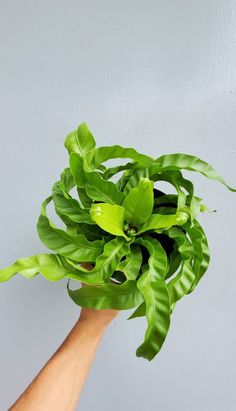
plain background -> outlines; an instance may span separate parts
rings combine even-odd
[[[67,153],[63,146],[64,137],[80,123],[86,120],[94,134],[98,145],[120,144],[134,147],[155,157],[165,153],[182,152],[196,155],[210,162],[232,186],[236,186],[236,93],[236,2],[226,0],[184,0],[56,1],[6,1],[0,0],[1,81],[0,85],[1,141],[0,174],[1,178],[0,255],[0,268],[11,264],[15,259],[47,250],[39,240],[35,229],[42,199],[47,197],[52,186],[68,163]],[[199,220],[203,225],[208,236],[212,254],[210,268],[194,293],[186,297],[176,306],[169,334],[160,354],[151,362],[136,358],[134,352],[143,339],[146,324],[144,319],[125,321],[131,311],[122,312],[107,331],[100,346],[79,406],[79,411],[173,411],[235,411],[235,350],[236,344],[235,321],[235,229],[235,195],[223,186],[195,173],[184,173],[195,182],[197,193],[211,209],[217,209],[217,213],[202,214]],[[31,281],[17,275],[7,283],[0,284],[0,410],[5,411],[28,384],[66,336],[79,315],[79,310],[66,295],[66,280],[50,284],[39,275]]]

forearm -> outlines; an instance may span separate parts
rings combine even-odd
[[[83,386],[85,382],[100,340],[106,328],[107,324],[100,321],[96,321],[88,319],[82,317],[75,325],[63,343],[43,368],[37,376],[9,411],[74,411],[81,393]]]

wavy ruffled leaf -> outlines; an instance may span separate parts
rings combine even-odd
[[[197,215],[199,211],[198,207],[198,203],[196,201],[197,197],[194,194],[194,187],[191,181],[184,178],[182,174],[179,170],[168,170],[164,172],[152,175],[149,177],[155,181],[160,180],[164,180],[169,182],[174,185],[176,189],[178,194],[177,201],[177,209],[180,211],[185,211],[185,206],[184,202],[189,205],[189,212],[191,221],[191,225],[193,225],[193,220]],[[186,198],[182,191],[180,187],[184,188],[189,194]],[[188,202],[186,201],[188,197]],[[152,171],[149,173],[152,174]]]
[[[129,148],[123,147],[119,145],[114,145],[112,146],[106,146],[97,148],[94,154],[94,156],[92,160],[92,164],[93,168],[95,168],[102,163],[108,160],[116,158],[130,158],[134,160],[139,164],[146,167],[150,165],[150,162],[153,162],[154,160],[152,157],[142,154],[138,152],[133,148]]]
[[[52,191],[52,197],[55,207],[56,211],[65,216],[71,220],[77,223],[81,223],[94,224],[94,222],[91,217],[89,211],[89,209],[83,209],[78,201],[78,200],[71,198],[66,198],[60,188],[60,182],[56,182],[53,186]]]
[[[54,254],[37,254],[32,256],[18,259],[10,266],[0,270],[0,282],[8,281],[10,278],[18,273],[29,279],[34,277],[40,273],[49,281],[56,281],[61,279],[67,276],[68,277],[71,273],[76,274],[76,269],[71,266],[69,270],[63,266],[60,257]]]
[[[194,290],[196,286],[199,282],[206,271],[209,265],[210,259],[210,252],[207,238],[203,229],[198,221],[194,219],[194,226],[190,228],[187,223],[184,227],[192,242],[194,251],[194,257],[193,270],[195,274],[195,279],[188,292],[188,294]]]
[[[107,180],[108,179],[109,179],[118,173],[122,171],[132,169],[136,163],[134,162],[130,162],[125,164],[124,165],[111,167],[106,169],[103,174],[103,178]]]
[[[189,193],[187,197],[186,198],[186,204],[190,205],[189,206],[189,211],[191,223],[191,225],[193,225],[193,221],[194,219],[198,214],[200,210],[198,209],[197,204],[197,200],[196,202],[197,197],[195,196],[194,195],[194,188],[193,183],[189,180],[184,178],[181,172],[179,171],[175,171],[175,173],[178,173],[177,178],[178,184],[182,187]],[[187,200],[188,198],[188,202]]]
[[[202,212],[208,210],[208,208],[203,204],[201,204],[202,200],[201,198],[195,195],[194,194],[194,187],[192,182],[191,181],[184,178],[181,172],[179,172],[178,181],[181,186],[189,193],[186,198],[186,204],[188,204],[191,223],[192,228],[194,224],[194,220],[200,212]]]
[[[130,280],[119,285],[107,284],[99,286],[91,286],[82,287],[76,290],[72,290],[67,286],[69,296],[77,305],[88,308],[101,309],[109,309],[126,310],[135,307],[140,304],[143,300],[142,294],[141,294],[136,285],[136,281]]]
[[[101,229],[98,225],[94,224],[94,225],[84,223],[80,223],[76,228],[74,234],[84,234],[88,240],[92,241],[97,239],[98,240],[110,238],[112,237],[110,234]]]
[[[123,237],[116,237],[105,244],[104,249],[102,254],[97,257],[94,267],[90,270],[76,264],[71,260],[67,258],[67,262],[72,265],[78,270],[78,274],[84,283],[97,285],[107,283],[115,270],[122,257],[126,255],[130,250],[130,246],[131,242],[127,242]],[[76,274],[75,276],[70,278],[78,279]]]
[[[127,319],[128,320],[136,318],[145,316],[146,314],[146,304],[144,300],[136,309]],[[149,269],[149,265],[147,264],[142,264],[141,271],[141,275]],[[145,248],[144,248],[147,252],[148,253],[147,249]],[[147,255],[149,255],[148,259],[150,256],[150,254]]]
[[[199,213],[205,211],[206,205],[202,204],[202,200],[200,197],[187,195],[186,198],[186,205],[188,208],[184,207],[183,211],[184,210],[189,213],[191,222],[192,227],[193,226],[193,222]],[[178,195],[174,194],[167,194],[162,196],[155,199],[154,203],[154,207],[153,211],[156,213],[160,213],[160,206],[166,207],[170,207],[172,205],[176,207],[177,207]]]
[[[146,315],[148,326],[145,335],[144,342],[137,348],[136,353],[137,356],[152,360],[160,350],[165,340],[170,324],[170,305],[168,292],[166,284],[163,280],[150,280],[149,272],[148,271],[139,279],[138,287],[142,293],[146,303]]]
[[[124,273],[128,281],[129,280],[135,280],[137,277],[139,273],[142,262],[142,254],[139,246],[135,244],[131,244],[130,252],[126,255],[126,258],[119,263],[116,268],[117,271],[120,271]]]
[[[74,177],[76,184],[79,188],[86,188],[86,192],[88,196],[97,201],[103,201],[112,204],[121,204],[124,198],[124,194],[120,191],[114,183],[110,181],[104,180],[100,174],[96,171],[85,173],[84,169],[83,160],[77,153],[72,153],[70,156],[70,165],[71,171]]]
[[[150,172],[153,173],[162,172],[166,170],[178,170],[183,169],[198,172],[211,179],[219,182],[226,186],[230,190],[235,192],[236,189],[228,185],[225,181],[212,166],[208,163],[195,156],[185,154],[181,153],[176,153],[174,154],[169,154],[163,155],[155,160],[155,165],[151,166],[152,171]]]
[[[170,254],[169,261],[169,265],[167,274],[165,279],[167,279],[171,277],[177,270],[180,266],[182,261],[182,258],[178,250],[179,249],[174,249],[174,251]]]
[[[175,240],[178,246],[178,250],[182,258],[181,268],[177,275],[168,283],[168,288],[171,304],[172,310],[175,303],[183,297],[189,291],[192,284],[195,279],[195,274],[193,270],[192,261],[194,254],[192,243],[188,239],[183,231],[176,227],[172,227],[164,233],[168,235]]]
[[[79,225],[66,216],[62,214],[56,209],[55,208],[55,213],[58,215],[61,220],[65,225],[66,227],[66,231],[68,232],[72,232],[73,230],[76,235],[76,227]]]
[[[138,244],[142,245],[148,249],[150,256],[148,261],[149,267],[140,277],[137,282],[137,286],[144,298],[146,306],[147,329],[145,333],[144,341],[138,348],[136,352],[136,356],[145,358],[149,360],[153,359],[160,350],[166,337],[170,323],[170,301],[167,286],[164,280],[167,270],[167,257],[165,252],[160,243],[155,239],[145,235],[144,237],[137,240]]]
[[[112,204],[121,204],[124,198],[124,194],[120,191],[118,189],[116,185],[112,182],[104,180],[99,174],[95,172],[91,173],[93,172],[87,174],[87,181],[88,185],[86,189],[88,196],[97,201],[101,201],[106,202]]]
[[[51,201],[52,197],[51,195],[42,203],[41,214],[38,220],[37,227],[38,234],[42,242],[50,249],[63,256],[68,257],[75,261],[80,262],[87,261],[94,262],[98,256],[102,253],[104,242],[103,240],[88,241],[86,237],[82,234],[74,235],[70,235],[63,230],[56,227],[53,222],[49,220],[47,216],[46,209],[47,204]]]
[[[130,190],[128,194],[125,198],[122,204],[125,210],[125,219],[135,226],[139,227],[138,226],[146,222],[152,213],[154,201],[153,190],[153,182],[146,178],[140,178],[138,185]]]
[[[97,223],[102,229],[114,235],[122,236],[128,240],[130,239],[124,232],[124,219],[125,211],[124,207],[117,205],[113,205],[105,203],[96,203],[98,204],[93,204],[90,210],[90,214],[93,221]]]
[[[173,185],[176,190],[178,194],[177,199],[177,211],[183,211],[186,203],[186,197],[185,193],[181,190],[181,183],[180,181],[181,177],[181,173],[178,171],[174,171],[170,170],[159,174],[155,174],[150,176],[150,178],[154,181],[165,181]]]

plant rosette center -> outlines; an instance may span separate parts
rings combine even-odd
[[[132,237],[136,235],[138,230],[137,227],[134,226],[127,221],[124,224],[124,231],[127,236]]]

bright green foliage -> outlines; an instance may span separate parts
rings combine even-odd
[[[114,235],[119,236],[124,236],[128,241],[129,239],[124,232],[124,223],[125,211],[124,207],[117,205],[113,205],[105,203],[96,203],[91,206],[90,213],[92,219],[104,230]]]
[[[117,309],[119,310],[130,309],[140,304],[143,300],[142,294],[141,294],[136,285],[136,280],[126,280],[123,284],[117,285],[112,284],[108,284],[97,286],[82,287],[76,290],[72,290],[68,288],[68,292],[73,301],[77,304],[81,306],[89,308],[104,309]]]
[[[88,125],[84,123],[67,136],[64,143],[69,155],[69,167],[65,168],[60,177],[53,185],[51,195],[43,201],[37,227],[39,238],[53,254],[38,254],[17,260],[10,266],[0,270],[0,282],[6,281],[18,273],[27,278],[32,278],[40,272],[48,281],[56,281],[64,278],[68,279],[67,287],[70,298],[79,306],[100,309],[134,310],[128,319],[146,316],[147,326],[143,343],[137,348],[136,355],[151,361],[160,350],[166,338],[170,324],[171,315],[177,302],[186,295],[193,291],[208,268],[210,257],[209,247],[206,235],[197,218],[200,213],[208,211],[201,198],[195,195],[193,182],[183,177],[182,170],[196,171],[209,178],[224,184],[231,192],[236,190],[227,184],[214,168],[206,162],[194,156],[181,153],[163,155],[157,159],[138,152],[133,148],[127,148],[117,145],[96,148],[96,144]],[[59,228],[47,216],[47,206],[51,201],[58,216],[65,225],[64,229]],[[159,191],[159,181],[165,181],[173,187],[174,192],[170,194]],[[128,159],[126,164],[108,167],[104,164],[108,159]],[[70,279],[90,285],[72,291],[69,286]],[[87,269],[80,263],[85,262],[92,264],[92,269]],[[74,199],[70,192],[74,187],[78,193]],[[115,180],[118,173],[122,173],[119,178]]]
[[[125,219],[135,226],[139,226],[148,220],[152,212],[154,203],[153,186],[154,186],[153,182],[146,178],[140,178],[140,179],[136,187],[132,188],[127,195],[124,200],[122,204],[125,210]]]

